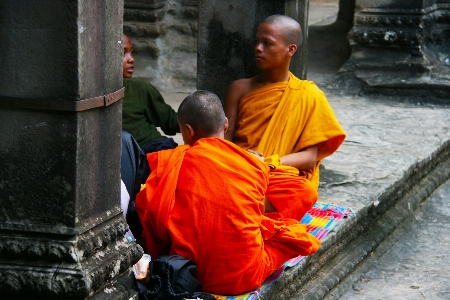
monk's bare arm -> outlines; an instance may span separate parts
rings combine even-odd
[[[224,104],[224,110],[225,114],[228,119],[228,129],[225,135],[225,139],[229,140],[229,141],[233,142],[235,130],[236,130],[236,118],[238,113],[238,109],[239,101],[241,97],[241,93],[239,87],[239,81],[233,81],[230,85],[227,92],[226,97]]]
[[[234,137],[234,134],[236,130],[236,119],[238,115],[239,111],[238,112],[239,103],[240,99],[250,91],[251,87],[251,79],[239,79],[232,82],[229,86],[224,104],[224,108],[225,114],[228,119],[229,125],[227,132],[225,134],[225,139],[230,140],[228,141],[233,141]]]
[[[312,169],[316,163],[320,144],[318,144],[303,149],[296,153],[289,154],[280,158],[280,162],[284,165],[288,165],[296,168],[300,170],[306,171]]]

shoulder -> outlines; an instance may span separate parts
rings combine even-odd
[[[155,100],[162,101],[164,100],[162,95],[161,94],[158,89],[151,84],[147,82],[141,80],[131,79],[127,79],[126,84],[124,79],[124,81],[125,93],[128,90],[134,93],[139,93],[142,97],[146,97]]]
[[[232,82],[229,87],[228,89],[227,96],[227,100],[232,100],[237,101],[247,94],[260,87],[258,84],[259,82],[257,78],[257,76],[254,77],[238,79]]]
[[[145,81],[140,80],[136,79],[124,79],[123,82],[125,87],[129,86],[130,87],[135,88],[146,89],[152,91],[158,91],[153,85]]]
[[[315,93],[324,94],[322,90],[316,85],[314,81],[307,80],[296,78],[298,77],[293,76],[291,84],[291,87],[293,87],[297,89],[300,89],[306,92]]]
[[[242,158],[248,161],[252,165],[258,169],[269,172],[269,170],[267,165],[259,159],[257,159],[255,155],[231,142],[227,140],[223,139],[217,139],[222,143],[226,145],[226,146],[230,148],[229,150],[224,153],[227,153],[227,157],[234,154],[236,157],[234,158]]]
[[[321,101],[326,99],[325,93],[312,81],[299,79],[296,77],[294,77],[290,84],[290,88],[291,88],[298,91],[298,97],[303,98],[307,98],[311,100]]]

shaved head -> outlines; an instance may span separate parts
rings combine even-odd
[[[177,114],[178,121],[181,127],[188,124],[195,130],[199,131],[203,137],[213,136],[214,135],[221,131],[223,132],[226,121],[225,113],[224,112],[221,101],[217,95],[209,91],[200,90],[190,94],[183,101],[180,105]]]
[[[281,25],[282,27],[280,34],[285,38],[286,44],[294,44],[300,47],[302,43],[303,39],[302,31],[300,25],[297,21],[290,17],[283,15],[273,15],[266,18],[262,23],[265,23],[277,25]]]

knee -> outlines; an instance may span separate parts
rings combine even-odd
[[[318,198],[318,190],[315,185],[308,180],[306,180],[304,186],[305,193],[306,197],[305,201],[308,206],[308,209],[312,208],[313,205],[317,202]]]

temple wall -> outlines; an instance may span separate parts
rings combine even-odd
[[[135,62],[135,72],[132,78],[137,78],[151,83],[161,90],[182,91],[190,91],[195,90],[197,74],[197,44],[198,22],[198,0],[124,0],[124,33],[130,37],[133,43]]]

